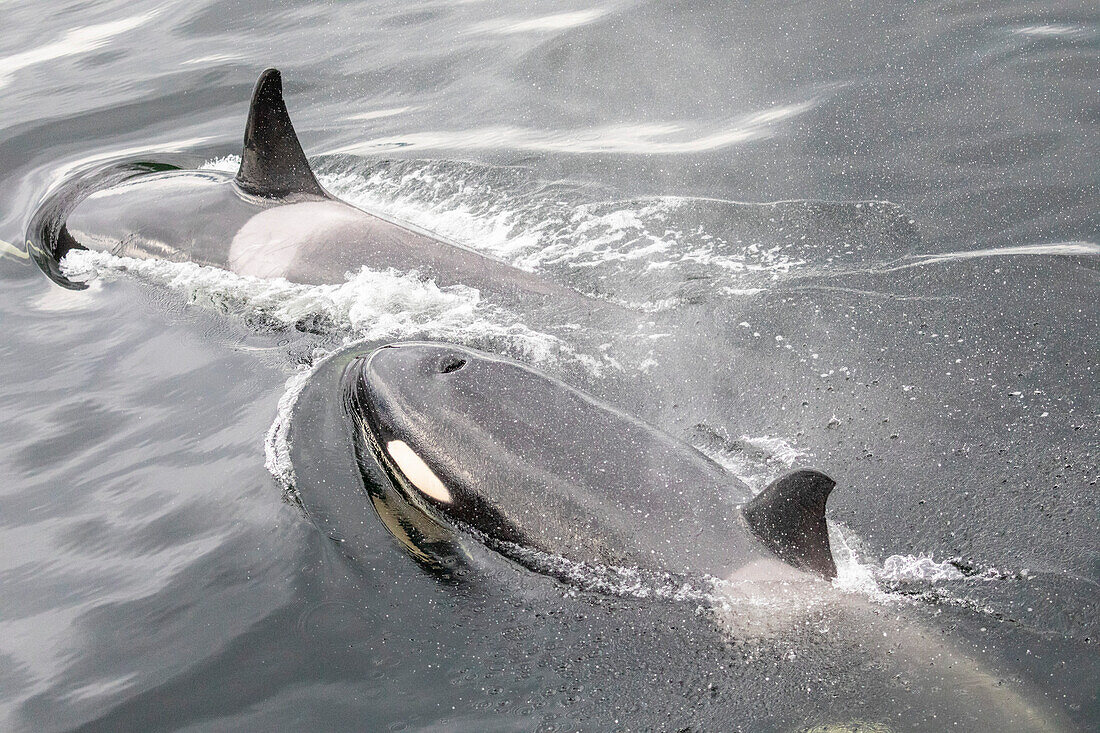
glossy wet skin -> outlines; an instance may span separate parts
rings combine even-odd
[[[173,171],[137,177],[124,183],[92,193],[75,207],[66,220],[66,228],[75,243],[92,250],[106,251],[118,256],[151,257],[173,261],[188,261],[224,267],[228,266],[227,232],[235,231],[259,213],[274,207],[276,202],[245,194],[234,183],[232,176],[219,172]]]
[[[522,365],[460,347],[439,344],[409,343],[384,347],[350,365],[347,375],[357,417],[361,419],[375,454],[414,504],[467,524],[493,538],[579,560],[677,572],[705,573],[723,577],[753,561],[775,558],[748,534],[737,507],[752,495],[745,485],[694,449],[559,382]]]
[[[443,286],[461,284],[502,293],[505,297],[542,299],[552,295],[558,304],[583,300],[576,292],[550,283],[516,268],[380,218],[331,197],[301,192],[273,199],[245,192],[231,174],[214,171],[180,171],[140,175],[123,183],[94,191],[78,203],[65,219],[66,249],[81,247],[127,257],[150,258],[215,266],[244,275],[268,278],[282,277],[306,284],[339,283],[358,268],[413,270]],[[54,256],[60,260],[66,251],[55,251]]]

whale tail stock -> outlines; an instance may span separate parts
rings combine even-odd
[[[826,501],[836,482],[824,474],[810,469],[800,469],[777,479],[744,506],[743,515],[755,535],[783,560],[799,568],[820,574],[829,579],[836,577],[837,571],[831,551],[825,517]]]
[[[247,119],[240,167],[235,180],[240,188],[251,194],[271,198],[281,198],[295,193],[329,197],[313,174],[293,127],[282,94],[281,73],[273,67],[261,73],[254,90]]]

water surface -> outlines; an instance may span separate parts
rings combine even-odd
[[[347,341],[426,336],[486,346],[541,365],[613,400],[631,383],[654,386],[631,410],[725,461],[757,489],[792,464],[813,464],[838,479],[829,514],[851,551],[841,576],[847,591],[931,629],[1083,730],[1098,726],[1097,661],[1100,301],[1100,84],[1100,16],[1088,3],[855,3],[832,9],[819,4],[407,2],[5,2],[0,37],[0,406],[5,438],[0,444],[0,720],[11,730],[588,729],[793,730],[864,719],[906,730],[943,730],[913,690],[810,631],[748,640],[725,633],[701,595],[662,593],[660,581],[612,576],[610,587],[575,588],[522,570],[485,551],[475,578],[451,583],[418,568],[365,504],[355,551],[334,543],[284,497],[285,459],[277,433],[290,380]],[[486,293],[436,287],[404,272],[360,272],[332,289],[297,289],[164,265],[124,269],[108,259],[80,265],[98,276],[86,292],[59,289],[26,258],[23,240],[35,207],[70,174],[95,163],[128,159],[233,169],[252,83],[270,65],[283,70],[290,113],[324,184],[344,199],[625,307],[631,324],[494,311]],[[323,465],[310,475],[337,480],[343,468]],[[698,364],[694,342],[723,358]]]

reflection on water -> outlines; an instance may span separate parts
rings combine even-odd
[[[502,18],[482,23],[477,23],[470,27],[467,32],[476,33],[487,33],[504,35],[519,33],[546,32],[560,31],[585,25],[593,22],[607,14],[610,10],[596,9],[545,15],[537,17],[516,17]]]
[[[813,107],[813,101],[797,104],[779,106],[709,129],[696,123],[650,123],[607,126],[570,131],[540,130],[511,127],[491,127],[448,132],[421,132],[370,140],[344,146],[328,152],[335,153],[371,154],[401,149],[412,151],[445,149],[452,150],[479,149],[588,154],[617,153],[668,155],[698,153],[719,149],[771,135],[773,124],[796,116]],[[369,116],[359,115],[357,119],[370,119],[384,115],[372,112]],[[400,108],[394,114],[401,112],[408,108]]]
[[[1095,545],[1098,358],[1095,79],[1100,22],[1094,9],[1022,1],[952,6],[873,2],[849,7],[658,3],[301,3],[290,0],[7,2],[0,37],[0,385],[0,727],[17,730],[306,729],[833,729],[856,720],[867,729],[987,729],[998,714],[1016,718],[1003,729],[1041,728],[1016,693],[1080,730],[1097,727]],[[290,443],[287,418],[302,376],[349,339],[439,336],[537,362],[712,453],[757,487],[793,461],[813,462],[839,479],[830,510],[847,584],[830,589],[842,602],[803,625],[738,636],[751,619],[720,619],[712,588],[693,579],[642,577],[625,567],[557,568],[570,586],[514,565],[472,538],[421,526],[379,492],[366,496],[338,417],[297,427],[316,440]],[[259,70],[275,64],[285,72],[287,100],[307,151],[345,151],[314,159],[326,186],[343,198],[627,308],[632,328],[618,332],[586,313],[543,323],[485,307],[493,294],[437,286],[406,272],[357,272],[325,289],[78,254],[67,265],[98,277],[87,291],[61,290],[28,261],[23,245],[33,211],[70,175],[120,158],[235,169],[249,93]],[[912,651],[934,637],[941,660],[973,660],[950,685]],[[311,514],[284,498],[264,461],[284,480],[324,488]],[[981,700],[933,692],[972,680]],[[407,554],[418,541],[434,550],[417,564]]]
[[[157,15],[156,11],[95,25],[74,28],[66,32],[56,41],[4,57],[0,57],[0,89],[8,85],[12,76],[23,69],[36,64],[40,64],[69,56],[79,56],[103,47],[114,38],[147,24]]]
[[[1001,257],[1023,255],[1090,256],[1100,255],[1100,244],[1092,242],[1081,241],[1077,242],[1064,242],[1024,245],[991,249],[982,249],[913,257],[914,262],[903,264],[889,269],[898,269],[954,260],[984,257]]]

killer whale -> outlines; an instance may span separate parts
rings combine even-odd
[[[343,378],[348,412],[356,423],[357,449],[374,457],[406,500],[429,516],[475,530],[497,548],[533,549],[579,562],[636,567],[650,570],[727,577],[748,563],[780,562],[828,579],[836,576],[825,520],[825,502],[835,483],[822,473],[803,468],[780,478],[755,497],[744,483],[697,450],[556,379],[517,362],[461,346],[428,342],[406,342],[380,347],[350,363]]]
[[[545,303],[559,309],[592,302],[581,294],[489,257],[369,213],[334,197],[319,183],[308,162],[283,100],[281,72],[271,67],[259,76],[249,106],[239,170],[234,174],[210,170],[183,170],[160,164],[115,165],[89,171],[66,182],[39,207],[28,228],[27,245],[33,258],[52,280],[70,289],[84,286],[63,276],[59,263],[70,250],[81,249],[104,251],[117,256],[197,263],[261,278],[281,277],[303,284],[335,283],[359,268],[411,270],[443,287],[460,283],[493,294],[503,301],[536,308]]]
[[[882,602],[821,578],[824,572],[784,560],[744,516],[752,506],[778,505],[763,516],[794,521],[807,507],[781,507],[804,496],[804,488],[788,493],[766,490],[736,508],[751,492],[722,469],[720,486],[684,487],[688,498],[665,497],[691,509],[725,503],[712,516],[735,515],[734,524],[721,527],[700,512],[674,523],[675,515],[645,517],[657,504],[610,503],[611,489],[598,480],[593,500],[624,521],[577,525],[564,504],[544,501],[561,487],[550,485],[531,496],[518,488],[510,495],[495,492],[509,487],[469,484],[497,513],[467,514],[464,522],[453,509],[468,487],[454,483],[444,467],[433,468],[434,453],[407,442],[450,494],[452,504],[429,505],[431,495],[393,473],[401,465],[382,466],[363,401],[370,398],[362,372],[374,354],[427,353],[417,342],[373,342],[351,346],[322,361],[295,403],[289,423],[289,457],[294,467],[294,501],[347,564],[341,574],[388,581],[378,573],[378,559],[406,555],[443,587],[469,598],[485,593],[519,594],[521,598],[564,584],[584,594],[626,595],[628,604],[662,598],[679,604],[677,592],[689,584],[698,590],[710,586],[689,574],[657,573],[601,574],[602,568],[530,555],[513,543],[488,536],[497,521],[521,518],[509,528],[527,530],[520,539],[532,547],[577,533],[625,526],[626,533],[589,546],[595,557],[652,568],[676,562],[678,555],[691,561],[690,537],[673,536],[701,528],[695,550],[716,549],[716,560],[703,558],[689,568],[737,569],[715,586],[711,599],[698,601],[723,635],[734,642],[797,648],[800,660],[819,660],[825,676],[848,664],[890,681],[890,693],[906,714],[888,724],[874,707],[861,706],[860,720],[883,720],[882,731],[904,728],[940,730],[945,719],[973,729],[1068,731],[1059,714],[1025,686],[1017,685],[953,643],[939,629],[929,630],[903,609],[885,611]],[[478,421],[507,416],[505,394],[493,393],[477,404],[477,390],[497,384],[511,362],[477,351],[433,343],[436,357],[423,360],[446,380],[482,364],[468,359],[490,359],[489,376],[450,394],[467,401],[468,411],[452,410],[452,430],[438,432],[442,447],[492,445],[500,435],[543,429],[582,427],[561,407],[577,400],[588,414],[612,417],[591,427],[609,436],[646,435],[639,422],[582,394],[557,402],[539,402],[565,386],[537,372],[514,379],[523,395],[510,412],[514,416],[542,413],[531,426],[520,422],[477,434]],[[617,553],[598,554],[624,536],[648,529],[645,521],[668,527],[655,537],[623,545]],[[590,432],[561,436],[579,447],[570,455],[597,455],[608,439],[583,446]],[[456,452],[452,459],[475,474],[484,466],[478,452]],[[527,466],[541,462],[528,440],[501,446],[524,449]],[[694,454],[694,449],[664,436],[650,434],[651,441]],[[437,391],[413,396],[402,411],[429,403]],[[661,558],[648,552],[666,539],[674,542]],[[599,479],[598,463],[577,472]],[[660,596],[661,583],[672,582],[673,596]],[[522,389],[547,379],[540,392]],[[502,573],[502,563],[512,564],[518,573]],[[525,502],[529,507],[509,506],[512,500]],[[634,475],[646,475],[639,468],[627,468]],[[852,727],[843,719],[837,729]]]

